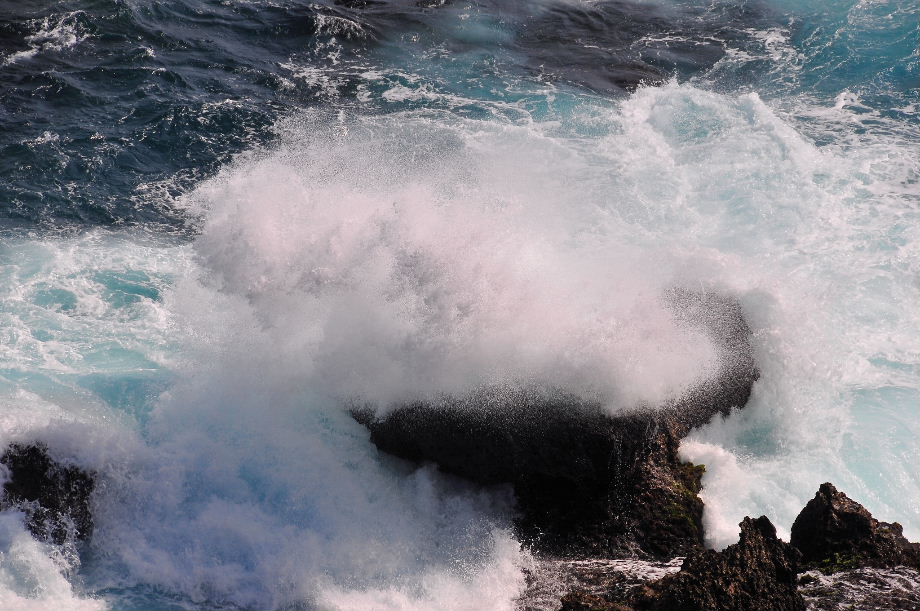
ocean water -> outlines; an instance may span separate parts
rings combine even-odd
[[[665,401],[717,374],[721,363],[705,335],[672,316],[662,297],[675,286],[736,295],[751,326],[761,375],[748,406],[693,432],[680,448],[685,458],[707,465],[703,491],[708,544],[718,549],[735,541],[742,516],[766,514],[783,534],[821,482],[831,481],[881,519],[901,522],[909,539],[920,538],[920,10],[914,0],[712,2],[547,0],[513,1],[69,0],[57,3],[0,1],[0,442],[44,440],[54,455],[97,472],[94,537],[86,544],[47,545],[31,539],[18,511],[0,512],[0,607],[21,609],[270,608],[297,609],[513,609],[534,558],[511,531],[509,490],[485,489],[379,454],[342,406],[355,398],[379,405],[493,384],[547,383],[601,398],[610,410]]]

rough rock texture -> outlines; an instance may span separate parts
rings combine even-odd
[[[632,611],[632,608],[625,604],[611,601],[605,597],[594,595],[579,591],[574,591],[562,597],[560,611]]]
[[[678,318],[709,333],[725,364],[718,378],[699,387],[675,404],[626,412],[612,417],[602,406],[560,391],[525,388],[485,388],[461,398],[444,397],[436,401],[401,405],[380,419],[370,410],[353,410],[354,416],[371,430],[371,441],[382,451],[416,462],[433,461],[443,470],[485,485],[512,483],[518,502],[520,535],[542,551],[556,555],[609,557],[629,552],[667,558],[685,554],[702,544],[702,503],[697,495],[703,469],[679,462],[677,455],[678,442],[690,429],[746,403],[757,375],[750,344],[750,331],[736,302],[721,296],[674,290],[668,297]]]
[[[864,507],[840,492],[831,483],[823,483],[813,499],[808,502],[793,523],[790,541],[802,554],[804,565],[828,573],[860,567],[892,567],[902,565],[920,569],[920,544],[910,542],[903,536],[901,524],[896,523],[890,524],[876,520]]]
[[[758,519],[746,518],[742,521],[739,543],[729,546],[724,551],[698,550],[687,557],[680,571],[642,588],[633,594],[633,607],[638,610],[665,611],[805,611],[805,603],[797,591],[797,578],[799,554],[792,546],[778,539],[773,524],[763,515]]]
[[[888,569],[868,568],[848,570],[826,575],[818,571],[809,572],[801,576],[799,590],[805,600],[809,611],[920,611],[920,572],[906,567],[902,566]]]
[[[520,535],[544,551],[560,555],[605,556],[636,551],[635,547],[654,556],[673,556],[702,544],[702,503],[697,496],[702,469],[680,463],[677,457],[678,438],[671,428],[647,414],[610,418],[599,407],[581,404],[571,397],[534,394],[521,390],[497,395],[480,393],[464,402],[405,406],[381,421],[370,422],[372,441],[383,451],[414,461],[434,461],[444,470],[486,485],[512,482],[518,503]]]
[[[632,559],[601,559],[566,561],[544,561],[530,571],[527,590],[519,602],[518,611],[634,611],[629,599],[636,597],[632,593],[648,583],[678,571],[683,558],[676,558],[668,562],[650,562]],[[853,569],[826,575],[816,570],[799,575],[798,589],[809,611],[920,611],[920,572],[904,566],[886,569],[872,568]],[[752,611],[765,608],[758,604]]]
[[[3,494],[0,500],[0,508],[16,507],[24,511],[27,517],[27,526],[37,538],[59,544],[72,539],[87,539],[91,533],[93,524],[89,501],[95,482],[92,474],[73,466],[60,464],[49,457],[46,446],[39,444],[28,445],[12,444],[0,458],[0,462],[8,471],[8,479],[3,485]]]
[[[678,571],[684,559],[677,557],[666,562],[645,560],[635,558],[570,560],[560,559],[542,559],[527,569],[527,587],[517,602],[517,611],[558,611],[561,601],[563,610],[582,609],[625,609],[631,591],[637,587]]]

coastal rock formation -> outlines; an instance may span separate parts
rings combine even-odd
[[[702,544],[702,503],[697,496],[703,469],[681,463],[677,456],[678,441],[693,427],[705,423],[714,415],[745,404],[757,375],[749,344],[750,331],[736,302],[719,295],[674,291],[668,296],[677,315],[688,323],[703,326],[723,355],[724,370],[717,380],[699,388],[675,405],[612,416],[599,405],[560,391],[486,388],[462,398],[443,397],[439,402],[402,405],[379,420],[370,412],[356,412],[356,417],[371,429],[371,440],[380,450],[409,460],[435,462],[441,469],[485,485],[509,483],[515,488],[520,514],[518,525],[522,536],[540,549],[557,555],[604,556],[633,551],[664,558],[684,554]]]
[[[813,611],[843,611],[857,608],[866,611],[920,610],[920,571],[917,566],[919,545],[905,540],[900,525],[876,521],[866,509],[836,489],[831,483],[824,483],[795,520],[790,545],[778,540],[773,526],[766,517],[742,521],[740,542],[721,552],[696,550],[685,559],[679,572],[656,578],[647,568],[641,576],[630,575],[628,567],[641,561],[593,559],[567,562],[560,611],[730,611],[748,609],[763,611],[802,609],[802,601]],[[796,572],[812,568],[796,578]]]
[[[92,532],[93,522],[90,510],[90,496],[94,488],[95,482],[93,475],[75,466],[61,464],[50,457],[46,446],[40,443],[24,445],[14,443],[10,445],[0,458],[0,462],[7,470],[0,506],[3,510],[14,507],[23,511],[27,517],[26,524],[36,538],[58,544],[68,541],[87,539]]]
[[[906,566],[920,570],[920,544],[910,542],[903,536],[902,527],[899,523],[887,523],[876,520],[863,506],[836,489],[831,483],[823,483],[815,497],[807,503],[792,525],[790,542],[802,553],[804,565],[829,573],[860,567],[885,567]]]
[[[680,440],[690,429],[746,403],[757,375],[750,344],[750,332],[737,302],[720,295],[673,291],[667,296],[677,317],[708,332],[724,363],[721,375],[671,405],[611,415],[600,406],[559,390],[523,388],[485,388],[461,398],[443,397],[436,401],[401,405],[379,419],[372,410],[353,409],[353,415],[371,430],[371,441],[382,451],[408,460],[434,462],[443,470],[484,485],[511,483],[518,499],[518,533],[539,550],[553,555],[575,557],[610,557],[627,553],[667,558],[685,554],[702,545],[702,503],[698,496],[703,468],[681,462],[676,454]]]
[[[678,438],[673,429],[649,415],[638,414],[613,418],[604,413],[599,406],[586,405],[569,396],[520,391],[489,394],[482,392],[461,402],[445,400],[441,405],[420,404],[403,407],[382,420],[368,422],[372,441],[385,452],[414,461],[433,461],[446,471],[485,485],[512,483],[520,512],[518,526],[522,537],[544,551],[563,556],[607,556],[640,550],[655,556],[676,556],[702,544],[702,503],[697,496],[702,470],[677,459]]]
[[[655,611],[805,611],[805,604],[797,589],[797,576],[800,553],[790,545],[777,538],[775,528],[765,516],[756,519],[746,518],[741,522],[740,541],[720,552],[699,549],[686,558],[680,571],[645,586],[633,594],[632,602],[634,609]]]
[[[567,580],[574,583],[560,600],[560,611],[804,611],[806,605],[797,591],[797,576],[799,553],[790,545],[778,539],[774,527],[765,516],[757,519],[745,518],[741,525],[740,541],[721,552],[709,550],[695,550],[684,560],[679,571],[673,573],[673,562],[655,567],[658,571],[645,569],[644,575],[630,575],[628,561],[579,561],[573,576]],[[603,567],[614,570],[599,570],[595,567]]]

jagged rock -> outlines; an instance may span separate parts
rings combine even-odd
[[[433,461],[443,470],[485,485],[512,483],[518,502],[520,535],[542,551],[555,555],[609,557],[630,552],[665,558],[684,555],[702,544],[702,503],[697,495],[703,468],[681,463],[677,455],[678,442],[690,429],[746,403],[757,375],[750,344],[750,331],[736,302],[719,295],[674,291],[668,297],[678,317],[705,330],[719,350],[725,365],[719,378],[701,386],[675,404],[610,416],[600,405],[557,390],[522,388],[485,388],[462,398],[442,397],[438,401],[400,405],[380,419],[370,410],[353,410],[354,417],[371,429],[371,441],[382,451],[416,462]]]
[[[647,574],[638,580],[629,575],[628,564],[642,561],[600,559],[553,562],[561,566],[562,585],[556,591],[567,592],[555,608],[564,611],[742,611],[791,611],[806,608],[812,611],[920,611],[920,571],[916,566],[919,545],[905,540],[900,525],[876,521],[867,510],[827,483],[802,511],[793,526],[791,544],[778,540],[773,525],[764,517],[742,521],[740,542],[721,552],[695,551],[686,558],[679,572],[651,581]],[[547,588],[535,579],[529,590],[539,593]],[[813,569],[796,578],[796,572],[809,566]],[[645,564],[664,570],[671,564]]]
[[[887,523],[878,521],[861,505],[840,492],[830,483],[823,483],[815,497],[807,503],[793,523],[790,542],[802,553],[804,565],[829,573],[860,567],[892,567],[902,565],[920,569],[920,544],[910,542],[903,536],[902,527],[899,523]]]
[[[41,443],[28,445],[11,444],[0,459],[8,472],[8,479],[3,485],[3,494],[0,500],[0,508],[16,507],[24,511],[27,517],[27,526],[36,538],[59,544],[69,540],[88,538],[92,531],[93,523],[90,507],[90,497],[95,484],[93,475],[77,467],[56,462],[48,454],[47,447]]]
[[[763,515],[758,519],[746,518],[741,522],[740,541],[720,552],[699,549],[686,558],[679,572],[643,587],[633,594],[633,606],[639,611],[805,611],[805,603],[797,591],[797,579],[799,552],[790,545],[778,539],[773,524]]]

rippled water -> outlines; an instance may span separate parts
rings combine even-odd
[[[917,5],[913,2],[613,2],[203,1],[0,2],[0,442],[41,439],[59,456],[99,472],[93,539],[86,545],[54,549],[31,539],[16,512],[0,513],[0,603],[10,608],[511,608],[521,593],[530,556],[510,532],[507,490],[476,490],[461,482],[381,456],[341,407],[345,396],[382,403],[485,384],[537,381],[601,395],[612,409],[675,396],[719,367],[706,338],[672,319],[660,296],[674,286],[714,288],[738,296],[752,325],[761,377],[748,408],[695,432],[682,446],[684,456],[707,465],[703,494],[709,544],[731,544],[742,516],[766,514],[784,531],[821,481],[832,481],[882,519],[901,521],[909,538],[920,538],[920,319],[920,148]]]

